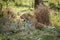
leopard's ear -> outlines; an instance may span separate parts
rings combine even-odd
[[[20,16],[21,19],[24,19],[22,18],[24,17]]]
[[[31,16],[29,13],[28,16]]]
[[[30,16],[30,14],[27,15]]]

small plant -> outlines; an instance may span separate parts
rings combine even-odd
[[[57,40],[57,37],[50,35],[43,35],[41,39],[42,40]]]

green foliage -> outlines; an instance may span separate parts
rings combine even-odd
[[[0,17],[3,17],[3,13],[0,13]]]
[[[43,35],[41,40],[57,40],[57,37],[55,37],[51,35]]]

